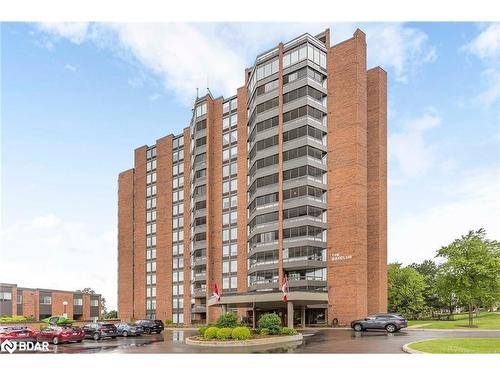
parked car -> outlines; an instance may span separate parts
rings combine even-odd
[[[351,328],[358,332],[363,331],[369,329],[378,329],[385,330],[390,333],[398,331],[402,328],[407,328],[407,320],[403,316],[396,314],[387,313],[385,314],[370,315],[364,319],[355,320],[351,322]]]
[[[124,337],[131,336],[137,336],[142,334],[143,330],[142,326],[139,326],[135,324],[123,323],[117,323],[115,325],[117,329],[118,334]]]
[[[164,325],[162,321],[161,320],[143,319],[144,320],[139,320],[135,322],[136,326],[138,326],[142,327],[144,333],[148,334],[155,333],[161,333],[164,329]]]
[[[26,327],[14,326],[10,327],[0,327],[0,343],[6,340],[14,341],[37,342],[37,333],[33,330]]]
[[[115,325],[110,323],[105,323],[95,322],[97,323],[92,323],[84,325],[83,328],[85,334],[85,338],[91,338],[97,341],[98,340],[109,337],[110,338],[115,339],[118,335],[117,329]]]
[[[85,333],[83,329],[79,327],[75,326],[57,326],[53,325],[42,329],[37,336],[37,341],[45,341],[53,343],[55,345],[65,342],[80,342],[85,338]]]

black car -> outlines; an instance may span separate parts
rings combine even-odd
[[[136,327],[137,326],[142,327],[144,333],[146,334],[157,333],[161,333],[164,329],[164,325],[162,321],[161,320],[143,319],[144,320],[139,320],[135,322]]]
[[[97,341],[97,340],[108,337],[114,339],[119,335],[117,329],[115,325],[110,323],[102,323],[96,322],[98,323],[92,323],[84,325],[83,329],[85,333],[85,338],[91,338]]]
[[[407,320],[403,316],[396,314],[386,313],[384,314],[371,315],[363,319],[355,320],[351,322],[351,328],[358,332],[363,331],[369,329],[374,329],[385,330],[390,333],[398,331],[402,328],[407,328]]]

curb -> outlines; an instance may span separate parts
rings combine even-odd
[[[440,332],[496,332],[500,333],[500,329],[489,329],[491,330],[485,329],[476,329],[472,328],[466,329],[451,329],[453,328],[447,329],[436,329],[416,328],[407,328],[404,330],[409,331],[419,331]]]
[[[231,341],[202,341],[194,340],[190,337],[185,339],[185,343],[188,345],[208,347],[245,347],[260,346],[293,342],[300,341],[304,340],[302,334],[297,334],[299,335],[289,336],[273,337],[261,339],[256,339],[245,341],[229,340]]]
[[[430,353],[429,353],[413,349],[408,346],[415,343],[429,341],[431,340],[419,340],[421,341],[416,341],[408,343],[402,346],[402,351],[407,353],[410,354],[432,354]]]

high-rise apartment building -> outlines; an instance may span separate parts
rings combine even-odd
[[[387,113],[386,72],[378,67],[367,70],[365,33],[357,29],[352,38],[330,47],[330,34],[327,30],[316,37],[306,34],[259,55],[253,66],[245,71],[245,84],[230,98],[214,98],[209,94],[195,100],[191,124],[182,133],[158,139],[155,144],[135,149],[135,167],[119,174],[118,205],[118,303],[120,319],[151,317],[185,323],[212,321],[224,311],[235,310],[240,317],[252,319],[265,311],[277,311],[290,326],[295,321],[302,324],[345,323],[368,314],[387,311],[386,251],[387,211],[387,170],[386,139]],[[288,303],[283,302],[282,285],[288,279]],[[212,296],[216,284],[220,292],[220,300]]]

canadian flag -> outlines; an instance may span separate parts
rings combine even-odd
[[[282,285],[283,299],[285,303],[287,303],[288,285],[288,280],[286,275],[285,274],[284,280]]]
[[[213,294],[213,296],[217,298],[217,301],[220,301],[220,295],[218,287],[216,283],[215,284]]]

